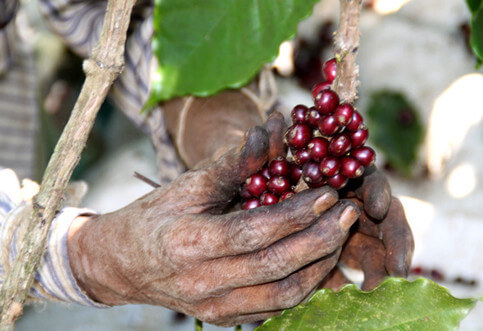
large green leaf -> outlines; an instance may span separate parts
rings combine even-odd
[[[153,48],[160,65],[155,77],[150,103],[188,94],[207,96],[226,88],[236,88],[248,82],[264,64],[274,59],[278,52],[280,43],[290,38],[296,33],[297,23],[310,14],[317,0],[157,0],[154,15],[155,35],[153,41]]]
[[[347,285],[340,291],[336,293],[328,289],[319,290],[306,304],[300,305],[290,310],[285,310],[281,315],[270,318],[255,331],[266,331],[271,330],[282,331],[325,330],[415,330],[421,331],[448,330],[456,330],[461,320],[469,313],[476,303],[475,299],[458,299],[453,297],[447,289],[427,279],[421,278],[411,282],[401,278],[389,278],[373,291],[369,292],[363,292],[354,285]]]
[[[370,131],[370,141],[383,152],[389,164],[403,174],[407,176],[411,175],[412,167],[417,159],[418,151],[424,137],[424,129],[419,118],[418,113],[405,97],[400,93],[392,91],[380,91],[371,95],[371,101],[367,111],[367,118]]]
[[[483,2],[483,0],[466,0],[468,6],[471,12],[474,13],[478,10]]]

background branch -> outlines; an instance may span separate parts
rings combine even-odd
[[[131,13],[135,0],[118,1],[109,0],[101,36],[89,59],[84,62],[84,71],[86,75],[86,79],[68,122],[56,146],[53,154],[45,171],[38,195],[33,199],[33,211],[29,221],[27,233],[22,241],[21,248],[12,267],[6,275],[0,293],[1,314],[0,329],[5,330],[12,329],[16,319],[22,314],[23,304],[33,283],[36,270],[45,249],[46,241],[51,223],[56,214],[60,209],[64,191],[79,160],[81,153],[84,148],[98,111],[112,84],[124,67],[124,49]]]
[[[362,4],[362,0],[340,0],[340,17],[338,30],[336,31],[334,50],[337,61],[337,76],[333,83],[332,87],[338,94],[341,101],[353,103],[357,98],[357,88],[359,84],[358,78],[359,74],[359,69],[356,63],[356,59],[358,51],[360,35],[359,24]]]

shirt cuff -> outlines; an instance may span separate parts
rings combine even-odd
[[[61,211],[53,221],[51,227],[46,251],[43,256],[38,270],[36,276],[37,283],[43,288],[38,290],[34,285],[32,295],[46,299],[42,293],[44,291],[49,295],[54,297],[62,301],[77,303],[85,306],[89,306],[101,308],[109,306],[92,300],[79,286],[72,272],[69,261],[67,242],[69,228],[74,219],[80,215],[94,215],[95,213],[88,209],[65,207]]]

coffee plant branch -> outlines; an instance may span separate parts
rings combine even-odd
[[[49,229],[52,221],[56,214],[60,209],[65,189],[80,158],[81,153],[84,148],[98,111],[112,84],[124,68],[124,51],[127,31],[132,10],[135,0],[118,1],[114,0],[109,0],[102,31],[100,38],[90,57],[82,64],[86,77],[82,88],[71,115],[57,143],[44,174],[39,193],[33,198],[33,210],[28,225],[27,231],[22,241],[20,250],[10,270],[6,275],[0,293],[1,315],[0,330],[11,330],[17,318],[22,314],[23,304],[33,283],[35,274],[45,247]]]
[[[353,103],[357,97],[357,93],[359,69],[356,63],[356,59],[358,51],[360,35],[359,24],[362,4],[362,0],[340,0],[340,15],[339,26],[335,36],[335,43],[334,47],[335,57],[337,61],[337,76],[333,83],[332,87],[339,95],[341,102],[346,102]]]

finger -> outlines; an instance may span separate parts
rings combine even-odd
[[[361,213],[357,222],[353,227],[353,231],[355,231],[377,238],[381,239],[382,234],[381,233],[378,224],[371,218],[367,214],[363,208],[364,206],[362,201],[356,198],[348,199],[353,202],[358,206],[361,211]],[[379,221],[376,222],[379,223]]]
[[[221,258],[212,261],[210,271],[214,275],[218,275],[218,290],[223,291],[227,289],[259,284],[284,278],[295,271],[333,252],[341,247],[347,236],[347,232],[358,216],[358,208],[348,201],[344,201],[339,203],[320,216],[316,223],[303,230],[278,241],[266,248],[255,253]]]
[[[376,287],[387,275],[385,268],[385,248],[381,241],[375,238],[359,233],[355,233],[349,238],[342,251],[340,261],[344,264],[350,267],[362,270],[364,274],[364,281],[361,287],[364,290],[370,290]]]
[[[312,190],[306,190],[297,194],[291,198],[271,206],[261,207],[252,210],[235,212],[227,215],[219,216],[220,221],[214,220],[210,222],[212,230],[207,231],[202,244],[214,248],[206,257],[213,258],[250,253],[262,249],[293,233],[303,230],[315,222],[317,218],[336,203],[338,196],[336,191],[327,186]]]
[[[311,294],[316,287],[320,284],[322,277],[328,273],[336,264],[339,256],[340,250],[332,254],[309,265],[281,280],[264,284],[246,287],[237,288],[222,296],[208,299],[201,303],[199,310],[204,311],[216,311],[217,316],[213,317],[215,324],[224,324],[223,321],[233,321],[233,318],[238,315],[245,315],[242,322],[255,321],[248,315],[275,311],[290,308],[298,304]]]
[[[280,112],[276,111],[269,116],[264,126],[269,135],[269,161],[274,159],[280,156],[286,156],[287,148],[284,142],[284,134],[287,128],[287,125],[283,116]]]
[[[388,271],[391,276],[406,277],[410,268],[412,256],[414,249],[414,240],[408,223],[405,215],[403,206],[397,198],[393,198],[387,216],[380,225],[383,243],[386,248],[386,259],[385,264]]]
[[[391,188],[385,175],[374,166],[372,166],[367,168],[362,178],[362,182],[360,186],[356,191],[357,197],[364,202],[364,209],[369,216],[377,220],[382,220],[387,213],[391,199]]]
[[[335,266],[330,272],[324,279],[322,283],[320,284],[319,289],[328,288],[332,289],[334,291],[338,291],[345,285],[350,283],[350,282],[347,278],[342,272],[339,267]]]

